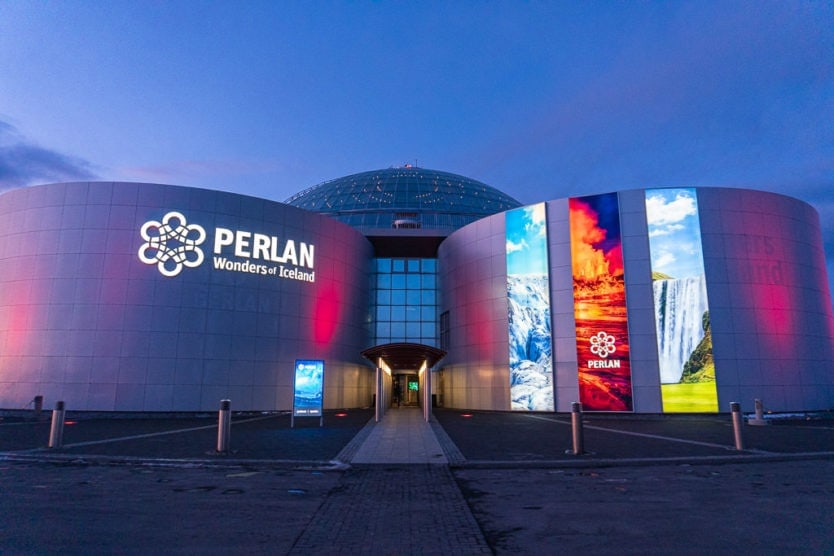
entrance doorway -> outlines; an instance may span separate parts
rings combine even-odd
[[[420,406],[420,401],[419,376],[415,373],[399,373],[392,376],[392,405],[397,406]]]

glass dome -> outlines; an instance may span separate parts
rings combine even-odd
[[[290,197],[285,203],[330,216],[360,230],[391,228],[409,229],[418,228],[450,232],[483,217],[518,207],[520,203],[511,197],[484,183],[455,174],[411,166],[358,173],[322,183]]]

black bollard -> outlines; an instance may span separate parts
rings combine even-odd
[[[731,402],[731,410],[735,442],[735,449],[740,451],[744,449],[743,435],[742,433],[743,421],[740,408],[740,404],[737,402]]]
[[[65,416],[65,403],[62,401],[58,401],[52,414],[52,418],[48,448],[61,448],[63,443],[63,432]]]
[[[580,455],[584,453],[584,437],[582,415],[582,407],[580,402],[572,402],[572,409],[571,420],[572,430],[573,452],[574,455]]]
[[[221,402],[218,418],[218,429],[217,446],[216,451],[219,453],[228,453],[229,449],[231,420],[230,417],[230,400],[224,398]]]

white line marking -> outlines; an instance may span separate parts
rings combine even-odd
[[[640,433],[631,431],[626,431],[590,425],[583,425],[584,428],[614,433],[639,437],[656,439],[700,446],[730,450],[735,450],[735,447],[731,445],[726,445],[697,441],[644,433]],[[572,423],[536,415],[523,415],[526,417],[553,422],[569,426]],[[772,452],[762,450],[746,449],[745,451],[766,454],[771,454]]]
[[[114,438],[91,441],[80,442],[71,444],[64,444],[61,448],[71,448],[87,446],[132,440],[190,432],[201,430],[216,429],[218,424],[204,426],[173,430]],[[232,421],[232,425],[267,419],[279,416],[277,415],[267,415],[244,420]],[[28,450],[22,450],[19,452],[34,452],[44,450],[44,448],[37,448]]]

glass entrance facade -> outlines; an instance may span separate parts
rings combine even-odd
[[[374,273],[372,279],[371,325],[370,336],[374,345],[401,342],[419,343],[435,347],[439,346],[437,325],[438,315],[437,274],[437,260],[429,258],[375,258],[374,263]]]

